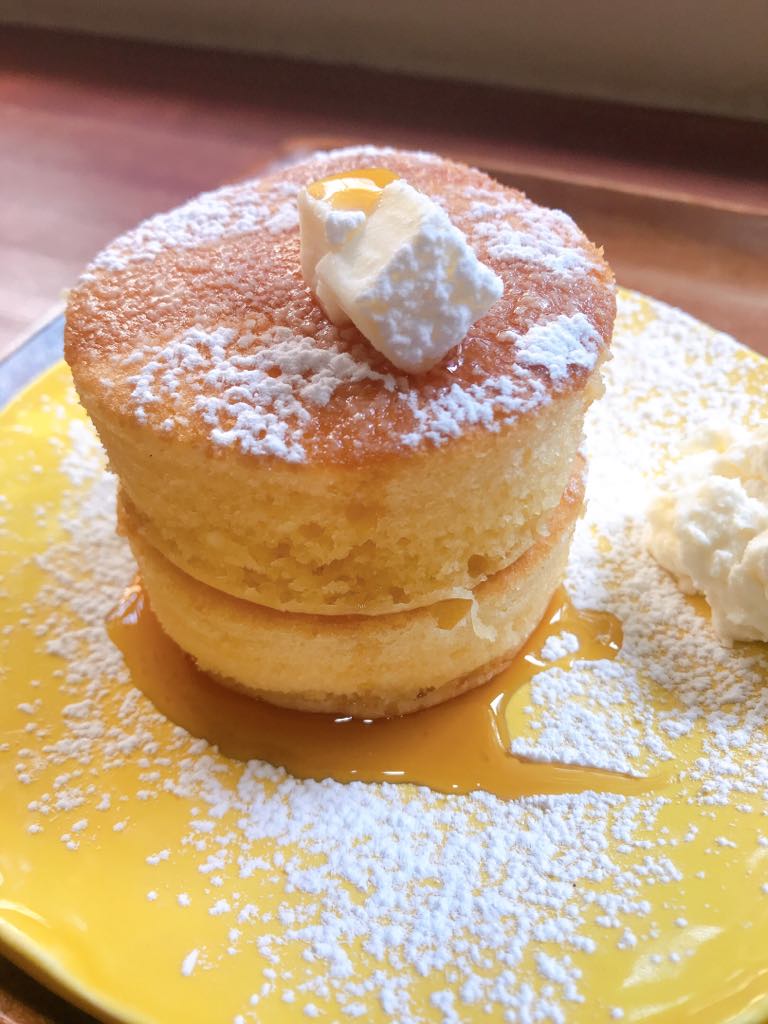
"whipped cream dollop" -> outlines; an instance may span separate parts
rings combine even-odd
[[[472,324],[482,317],[503,294],[503,282],[492,270],[478,259],[465,236],[436,202],[384,168],[370,168],[333,176],[310,185],[298,194],[302,271],[330,320],[339,325],[353,323],[375,348],[401,369],[415,374],[428,370],[464,338]]]
[[[736,433],[729,429],[711,430],[691,445],[670,476],[668,486],[651,501],[647,516],[647,543],[654,558],[676,577],[683,592],[703,595],[712,609],[712,623],[720,638],[729,645],[735,641],[768,640],[768,425],[749,433]]]

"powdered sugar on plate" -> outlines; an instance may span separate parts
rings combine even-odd
[[[670,460],[679,423],[703,421],[715,411],[745,423],[765,414],[755,374],[767,372],[730,341],[669,308],[623,294],[613,360],[607,367],[607,393],[589,415],[587,442],[590,470],[587,514],[577,528],[566,583],[576,605],[612,612],[622,620],[625,644],[616,660],[545,666],[509,718],[513,749],[528,758],[599,767],[648,778],[649,793],[636,798],[588,791],[505,802],[485,793],[451,798],[421,788],[298,781],[266,763],[235,764],[165,721],[129,683],[120,656],[105,636],[104,617],[132,572],[130,558],[114,532],[114,487],[90,432],[74,424],[60,461],[69,482],[56,514],[63,537],[35,555],[42,582],[36,607],[21,608],[2,644],[28,643],[29,630],[43,629],[34,641],[56,657],[54,675],[40,688],[24,683],[3,715],[17,724],[0,756],[0,769],[13,768],[26,807],[17,825],[40,843],[52,836],[77,863],[102,821],[147,878],[139,897],[148,939],[177,915],[184,940],[173,972],[176,985],[192,985],[202,972],[221,972],[246,959],[251,983],[241,990],[224,981],[233,1022],[278,1019],[288,1004],[297,1019],[387,1019],[400,1022],[488,1019],[520,1022],[621,1019],[632,973],[683,970],[718,924],[719,902],[693,904],[687,895],[720,865],[757,901],[761,889],[747,865],[768,848],[765,812],[768,789],[766,650],[754,644],[722,649],[700,609],[689,603],[646,553],[642,540],[642,504],[647,489]],[[182,811],[179,831],[160,837],[140,832],[147,806],[163,801]],[[617,978],[610,1000],[596,993],[607,962]],[[573,652],[564,633],[546,657]],[[206,925],[187,926],[195,907],[202,907]],[[696,851],[697,873],[685,873],[689,851]],[[135,788],[125,789],[126,770],[137,771]],[[756,823],[737,832],[733,822]]]

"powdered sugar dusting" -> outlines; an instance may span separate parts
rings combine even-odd
[[[123,271],[130,263],[150,261],[160,253],[172,248],[192,248],[216,241],[223,237],[260,230],[277,234],[295,229],[298,224],[295,199],[299,187],[290,182],[273,183],[268,190],[259,191],[257,182],[248,182],[204,193],[187,203],[169,212],[153,216],[113,242],[93,260],[82,279],[90,280],[98,270]]]
[[[296,199],[300,185],[291,181],[271,181],[265,188],[259,178],[203,193],[174,210],[153,216],[111,243],[92,261],[82,280],[91,280],[99,270],[123,271],[132,263],[152,261],[159,254],[170,249],[193,248],[240,234],[262,231],[275,235],[296,230],[298,226]],[[345,156],[362,161],[381,158],[396,151],[391,149],[361,146],[334,151],[336,156]],[[429,153],[414,153],[414,158],[428,163],[437,159]]]
[[[488,1019],[518,1022],[629,1019],[638,1005],[621,1006],[629,977],[679,976],[678,998],[710,983],[699,959],[733,901],[748,900],[752,938],[731,932],[740,969],[766,933],[762,916],[768,784],[766,652],[756,645],[722,649],[701,611],[688,603],[647,554],[642,539],[642,497],[673,457],[675,432],[683,420],[696,426],[716,411],[746,424],[764,416],[765,373],[729,340],[664,307],[624,295],[605,398],[589,414],[587,445],[591,462],[587,514],[577,527],[566,584],[577,605],[612,612],[623,621],[624,645],[616,660],[544,666],[509,717],[513,749],[533,759],[599,766],[648,779],[648,795],[635,797],[583,792],[505,802],[482,793],[454,798],[411,787],[301,782],[262,762],[238,765],[166,722],[128,682],[121,657],[105,636],[103,618],[131,573],[131,560],[114,532],[114,489],[91,433],[76,426],[61,444],[60,467],[68,480],[61,505],[18,520],[31,537],[50,539],[36,557],[43,582],[35,605],[15,606],[0,646],[35,644],[55,658],[0,693],[0,718],[9,726],[0,766],[15,771],[5,825],[32,845],[55,841],[74,871],[98,835],[137,883],[133,915],[145,921],[145,943],[174,943],[166,985],[194,986],[204,971],[221,975],[222,1020],[278,1019],[288,1006],[297,1019],[381,1019],[402,1022]],[[158,835],[146,826],[149,807],[171,810],[179,822]],[[163,362],[141,386],[173,389],[175,359]],[[554,660],[574,652],[564,633],[546,654]],[[12,593],[23,571],[16,567],[4,584]],[[735,879],[726,901],[718,885]],[[606,970],[615,981],[607,1000]],[[235,339],[214,342],[229,352]]]
[[[294,333],[286,327],[275,327],[260,336],[255,347],[253,332],[221,328],[209,333],[196,326],[155,352],[128,381],[133,387],[130,398],[138,420],[146,420],[148,408],[160,401],[175,408],[175,415],[163,420],[163,429],[173,429],[177,417],[197,413],[210,428],[210,440],[222,447],[235,445],[248,454],[274,455],[290,462],[303,461],[307,455],[301,441],[303,430],[312,419],[312,408],[323,407],[342,384],[366,380],[380,380],[388,390],[396,387],[394,377],[377,372],[365,361],[335,346],[321,347],[312,338]],[[187,399],[190,387],[195,395],[189,406]],[[186,391],[182,396],[180,385],[183,376]]]
[[[644,685],[626,664],[608,660],[581,662],[577,660],[569,670],[553,667],[542,672],[535,678],[527,713],[534,728],[532,736],[516,736],[510,747],[517,755],[534,761],[593,766],[625,774],[645,777],[661,761],[669,760],[672,756],[660,732],[653,705],[646,701]]]
[[[570,315],[561,315],[535,325],[522,336],[509,332],[502,333],[501,340],[515,342],[518,362],[524,367],[543,369],[548,373],[552,381],[562,385],[567,379],[572,368],[577,367],[590,371],[596,366],[602,339],[592,324],[582,312]]]
[[[580,232],[573,220],[562,211],[547,209],[521,202],[517,197],[482,189],[472,188],[470,194],[474,200],[470,209],[470,216],[474,223],[472,236],[485,241],[489,255],[503,262],[514,262],[536,266],[551,274],[562,276],[585,274],[597,267],[595,262],[579,245]]]
[[[584,314],[562,315],[536,325],[523,335],[505,332],[501,339],[517,347],[517,363],[507,375],[490,377],[476,383],[455,384],[426,399],[405,375],[375,370],[363,348],[347,348],[338,329],[329,327],[322,343],[284,327],[274,327],[259,335],[246,326],[241,332],[224,326],[209,332],[197,326],[157,348],[133,351],[123,361],[131,389],[129,402],[138,421],[146,423],[154,406],[164,409],[160,430],[169,431],[196,414],[208,425],[210,441],[219,446],[236,446],[247,454],[275,456],[294,463],[307,460],[303,434],[313,426],[317,410],[325,406],[341,386],[364,381],[378,381],[386,390],[397,394],[412,413],[414,428],[398,435],[401,444],[415,448],[425,443],[437,446],[462,434],[467,427],[479,425],[493,432],[548,402],[564,388],[574,367],[592,371],[600,355],[600,337]],[[550,383],[545,384],[535,371],[546,370]]]
[[[546,661],[554,661],[566,657],[571,654],[575,654],[579,649],[580,643],[579,638],[573,633],[566,630],[561,633],[548,637],[543,646],[541,652],[541,658]]]

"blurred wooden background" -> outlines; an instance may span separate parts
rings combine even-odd
[[[8,352],[57,302],[91,256],[117,233],[189,196],[310,146],[358,140],[431,148],[481,165],[523,188],[536,200],[566,208],[607,252],[622,283],[651,291],[768,352],[768,289],[768,124],[670,112],[362,70],[9,27],[0,32],[0,352]]]
[[[763,0],[670,0],[652,3],[613,0],[388,0],[383,3],[337,0],[135,0],[0,0],[0,20],[46,27],[292,57],[335,64],[353,64],[400,72],[632,103],[654,107],[768,120],[768,4]]]

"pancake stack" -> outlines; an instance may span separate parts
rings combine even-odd
[[[601,390],[600,367],[608,350],[615,312],[613,277],[601,254],[563,213],[543,209],[476,170],[427,154],[363,147],[318,154],[273,176],[217,190],[141,225],[99,255],[69,297],[65,351],[79,393],[119,478],[118,527],[131,543],[153,611],[166,632],[206,670],[262,698],[288,707],[370,717],[405,713],[446,699],[487,680],[509,662],[540,619],[564,570],[572,530],[582,506],[584,465],[579,455],[585,410]],[[504,281],[504,295],[436,367],[416,376],[396,369],[354,328],[331,325],[302,277],[296,204],[298,191],[320,177],[368,166],[385,166],[442,205],[478,254]]]

